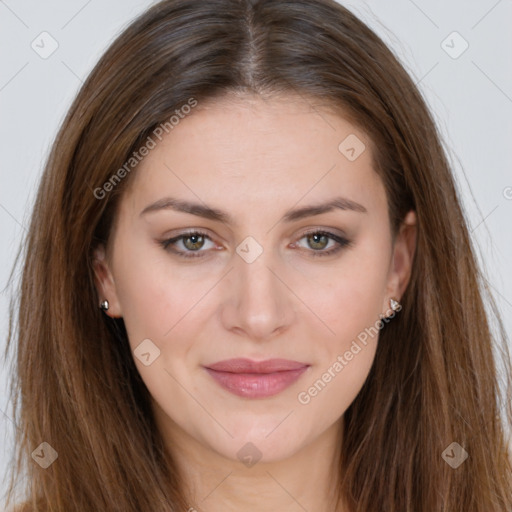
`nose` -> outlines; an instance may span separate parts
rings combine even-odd
[[[225,328],[230,331],[256,341],[264,341],[281,334],[292,325],[296,314],[293,291],[287,286],[283,267],[279,266],[278,260],[272,257],[271,251],[264,251],[258,258],[250,263],[237,255],[234,259],[234,268],[228,275],[225,284],[225,300],[222,305],[221,317]]]

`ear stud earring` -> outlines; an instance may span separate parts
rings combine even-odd
[[[387,323],[395,316],[395,312],[399,312],[402,308],[402,306],[399,301],[393,298],[390,298],[389,301],[390,308],[392,311],[391,315],[385,316],[384,314],[380,314],[380,319]],[[389,309],[388,312],[389,314]]]
[[[108,300],[105,300],[101,302],[100,307],[103,311],[107,311],[109,308],[109,304]]]
[[[394,298],[390,298],[390,306],[393,311],[400,311],[402,308],[401,304],[396,300]]]

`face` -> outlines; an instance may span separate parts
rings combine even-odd
[[[269,100],[247,97],[200,104],[143,159],[122,199],[108,248],[96,252],[95,268],[100,299],[109,299],[109,315],[124,319],[135,363],[152,397],[155,414],[160,427],[235,461],[241,448],[250,442],[258,448],[263,461],[275,461],[291,456],[337,424],[362,387],[374,359],[378,336],[375,332],[381,315],[390,315],[390,297],[400,299],[409,278],[412,255],[414,215],[411,211],[393,243],[390,229],[385,190],[371,163],[371,142],[363,132],[339,116],[293,97]],[[243,358],[248,365],[229,360]]]

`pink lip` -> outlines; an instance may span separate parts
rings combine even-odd
[[[212,364],[205,368],[208,372],[222,387],[236,395],[249,398],[262,398],[275,395],[287,388],[300,377],[300,376],[310,365],[293,361],[281,359],[273,359],[259,362],[246,359],[232,359]]]

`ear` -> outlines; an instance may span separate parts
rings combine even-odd
[[[390,299],[393,298],[399,302],[406,289],[410,279],[416,244],[417,228],[417,221],[415,212],[411,210],[406,215],[396,235],[392,254],[392,258],[389,270],[386,294],[384,301],[384,311],[388,312],[390,309]]]
[[[121,308],[118,300],[115,283],[106,254],[104,245],[100,245],[93,251],[93,266],[95,277],[95,282],[99,299],[99,303],[106,299],[109,303],[109,309],[103,313],[113,318],[120,318],[122,315]]]

